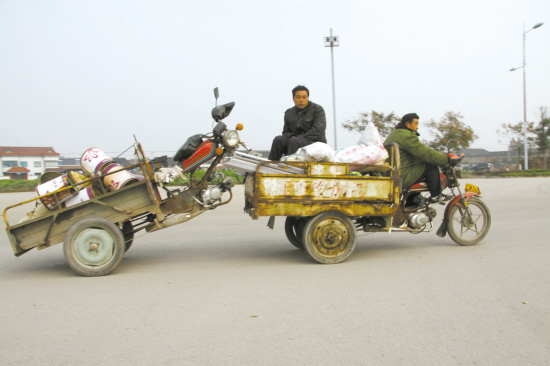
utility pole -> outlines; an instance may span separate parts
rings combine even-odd
[[[337,133],[336,118],[335,95],[334,69],[334,65],[333,48],[339,46],[339,36],[332,36],[332,28],[330,28],[330,37],[324,37],[325,41],[325,47],[331,47],[331,56],[332,78],[332,83],[333,105],[334,131],[335,145],[335,150],[338,150],[337,145]]]
[[[523,63],[521,67],[513,68],[509,71],[514,71],[518,69],[523,69],[523,95],[524,119],[523,123],[524,137],[524,170],[528,170],[528,143],[527,134],[528,132],[526,116],[526,75],[525,71],[526,67],[525,56],[525,45],[526,33],[543,25],[543,23],[538,23],[529,30],[525,31],[525,22],[523,25]]]

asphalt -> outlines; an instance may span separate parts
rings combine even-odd
[[[478,246],[461,247],[448,238],[438,238],[434,232],[415,235],[404,233],[360,235],[355,252],[342,264],[320,265],[288,242],[284,233],[284,220],[277,219],[273,231],[266,227],[267,217],[255,221],[243,212],[243,189],[236,187],[234,201],[181,225],[138,237],[117,268],[108,276],[92,278],[78,276],[66,265],[61,244],[15,258],[6,235],[0,235],[0,365],[414,365],[550,365],[550,178],[470,179],[462,181],[478,185],[493,217],[490,233]],[[34,196],[29,193],[0,194],[0,208]],[[16,222],[26,210],[12,210]]]

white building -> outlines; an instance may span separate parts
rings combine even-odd
[[[7,179],[8,177],[12,179],[37,179],[43,173],[47,171],[59,171],[59,154],[51,147],[8,147],[0,146],[0,164],[1,170],[0,179]]]

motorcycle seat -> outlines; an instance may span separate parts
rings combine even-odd
[[[426,191],[428,190],[428,186],[425,180],[425,178],[423,178],[423,179],[416,183],[412,185],[409,189],[409,191]],[[447,185],[447,177],[442,173],[440,173],[441,184],[443,189],[445,189]]]
[[[416,183],[410,187],[409,191],[427,190],[428,188],[428,186],[426,182],[425,181],[421,181],[421,182]]]

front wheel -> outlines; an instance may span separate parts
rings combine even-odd
[[[350,256],[356,246],[356,231],[354,223],[348,216],[336,211],[328,211],[317,215],[308,221],[304,229],[303,240],[306,249],[310,256],[319,263],[328,264],[340,263]]]
[[[119,227],[108,220],[101,218],[87,218],[78,222],[71,227],[65,235],[63,249],[66,260],[70,267],[76,272],[85,276],[101,276],[106,274],[113,270],[120,262],[125,251],[125,242],[123,234]]]
[[[465,209],[465,208],[455,204],[450,210],[448,218],[447,227],[448,232],[453,241],[461,245],[466,246],[478,244],[487,234],[490,228],[491,220],[491,216],[488,208],[484,202],[477,198],[473,197],[468,200],[468,206],[471,212],[472,218],[471,222]]]

